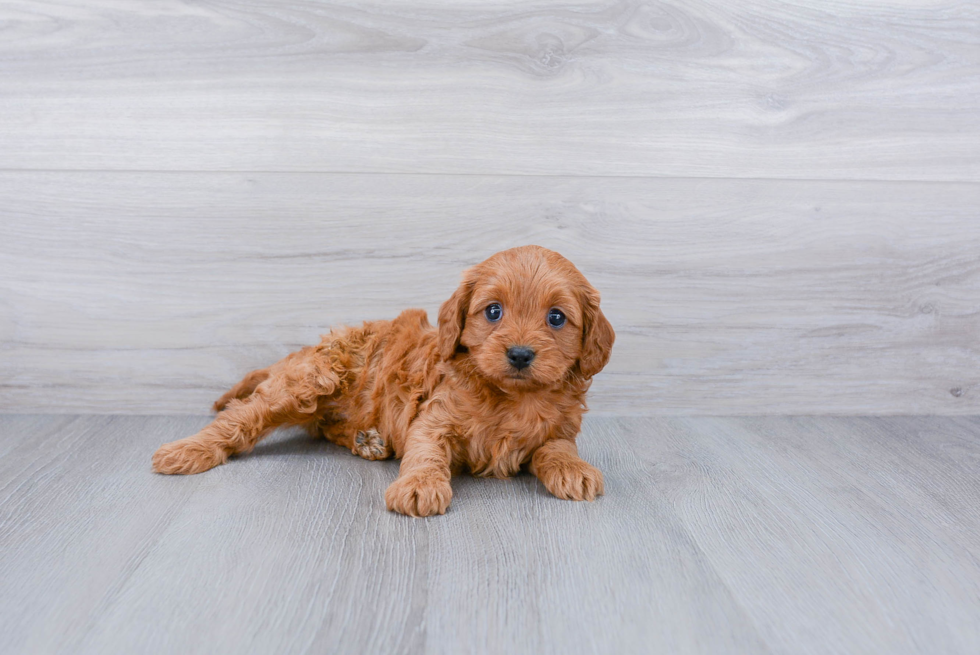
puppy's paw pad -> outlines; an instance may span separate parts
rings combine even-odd
[[[441,514],[445,514],[452,497],[452,490],[448,481],[440,476],[411,476],[398,477],[387,489],[385,496],[388,510],[417,518]]]
[[[206,471],[226,461],[226,455],[221,451],[206,445],[192,438],[179,441],[165,444],[156,451],[152,458],[153,468],[156,472],[166,474],[194,474]]]
[[[602,474],[598,469],[581,460],[577,461],[563,462],[552,467],[540,477],[548,491],[560,499],[581,501],[583,500],[592,501],[604,492],[604,482]]]
[[[390,447],[379,432],[375,429],[371,429],[366,431],[359,431],[355,437],[355,444],[352,452],[361,457],[370,460],[378,460],[390,458],[393,454]]]

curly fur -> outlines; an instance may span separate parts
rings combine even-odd
[[[317,346],[305,347],[268,368],[251,372],[215,403],[216,418],[197,435],[159,447],[152,460],[155,471],[170,474],[200,473],[225,462],[230,455],[249,452],[262,437],[281,425],[300,425],[368,459],[401,458],[400,474],[385,493],[388,509],[416,517],[445,513],[452,497],[451,476],[464,470],[480,476],[508,477],[526,465],[557,498],[590,501],[603,492],[602,473],[578,457],[575,441],[586,407],[585,398],[592,379],[608,362],[615,334],[599,307],[600,295],[570,262],[557,253],[534,245],[500,252],[465,272],[460,287],[440,308],[438,329],[432,328],[423,309],[406,310],[394,320],[365,322],[362,326],[334,328]],[[510,365],[505,352],[516,344],[534,349],[535,359],[521,371]],[[563,310],[568,320],[559,330],[549,325],[546,317],[553,306]],[[503,306],[502,319],[488,322],[483,311],[492,301]]]

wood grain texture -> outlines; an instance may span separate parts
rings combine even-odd
[[[432,315],[456,286],[461,270],[500,249],[529,242],[555,248],[576,262],[603,294],[603,307],[619,334],[611,363],[591,391],[593,411],[609,414],[701,413],[976,414],[980,403],[980,185],[794,181],[285,174],[75,173],[0,173],[0,343],[0,411],[179,413],[202,410],[245,373],[317,339],[330,325],[393,317],[404,308],[421,306]]]
[[[653,483],[666,496],[708,561],[712,562],[773,651],[790,653],[853,652],[965,653],[976,649],[980,642],[978,561],[976,552],[980,515],[975,502],[966,507],[961,500],[980,494],[975,472],[980,456],[980,423],[975,419],[939,419],[933,418],[865,419],[833,418],[672,419],[622,424],[634,452],[654,467]],[[821,645],[808,643],[799,636],[820,633]]]
[[[158,443],[199,429],[205,417],[6,416],[0,416],[0,650],[7,652],[308,653],[422,653],[497,652],[586,653],[975,653],[980,647],[980,564],[974,547],[980,534],[980,487],[974,474],[980,461],[980,418],[719,418],[587,419],[581,443],[583,455],[604,470],[608,493],[593,505],[558,501],[526,474],[509,481],[457,477],[453,505],[446,516],[416,521],[385,512],[382,491],[398,470],[395,462],[366,462],[331,444],[286,430],[244,456],[201,476],[168,478],[150,473],[149,456]]]
[[[143,3],[12,0],[0,6],[0,141],[5,169],[302,171],[811,178],[980,181],[980,13],[974,3],[907,0],[792,3],[769,0],[742,2],[533,1],[381,3],[256,0],[185,3],[177,0]]]

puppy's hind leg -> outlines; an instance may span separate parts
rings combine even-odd
[[[357,432],[354,438],[354,444],[352,448],[352,453],[369,460],[380,460],[390,458],[393,454],[391,447],[381,434],[375,428]]]
[[[241,400],[247,398],[255,391],[256,387],[267,379],[270,374],[270,368],[266,368],[253,371],[249,373],[216,401],[213,406],[213,411],[219,412],[225,409],[231,401],[237,399]]]
[[[379,431],[373,428],[364,430],[353,429],[344,420],[338,420],[328,414],[316,423],[308,426],[310,433],[314,436],[321,436],[338,445],[351,450],[353,454],[369,460],[380,460],[387,459],[393,456],[393,450],[390,444]]]
[[[190,474],[203,472],[225,462],[230,455],[250,451],[256,443],[275,428],[284,425],[306,424],[317,420],[319,401],[335,393],[339,379],[328,363],[322,361],[313,348],[306,348],[289,356],[269,369],[267,378],[256,386],[251,394],[243,399],[232,399],[213,421],[196,435],[161,446],[153,456],[153,468],[158,472],[168,474]]]

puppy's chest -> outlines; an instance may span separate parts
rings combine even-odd
[[[517,473],[522,465],[528,461],[535,450],[554,434],[560,421],[560,415],[551,417],[517,411],[513,408],[504,408],[504,410],[491,416],[482,416],[483,420],[471,420],[463,436],[466,464],[473,474],[500,477],[508,477]]]

